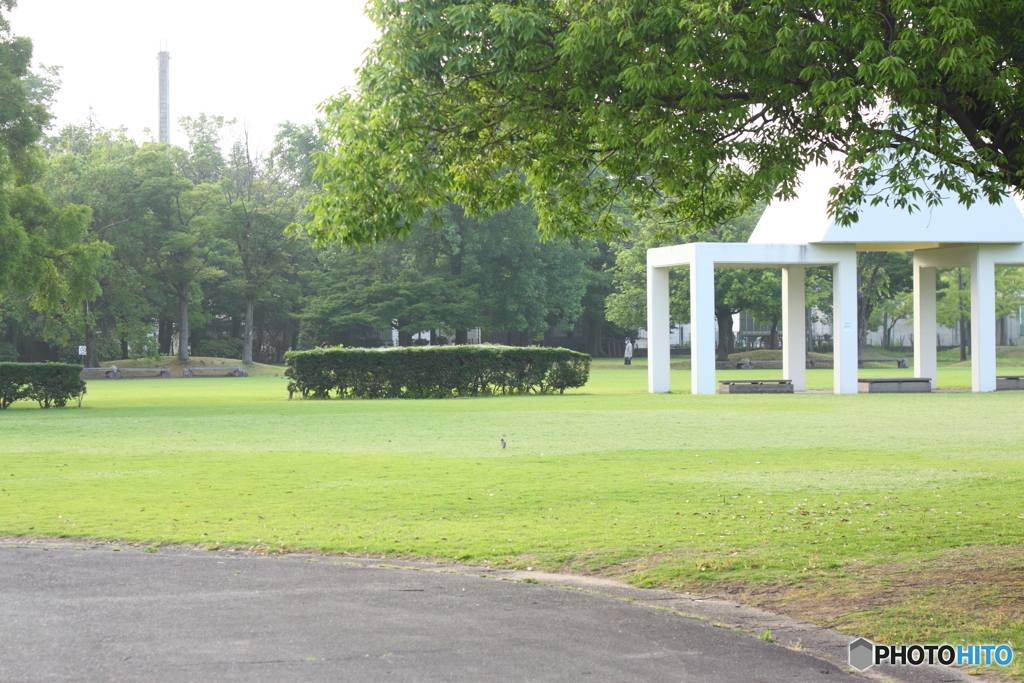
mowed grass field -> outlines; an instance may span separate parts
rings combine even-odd
[[[587,387],[565,395],[442,400],[290,401],[282,378],[92,381],[82,407],[43,411],[26,402],[0,413],[0,536],[115,539],[151,545],[174,544],[431,559],[473,564],[596,573],[636,583],[729,597],[885,642],[1010,643],[1017,652],[1013,675],[1024,670],[1024,391],[986,394],[690,396],[688,371],[673,371],[673,395],[648,395],[644,366],[599,362]],[[941,386],[969,388],[970,368],[940,369]],[[810,389],[831,387],[831,370],[808,371]],[[720,371],[720,377],[772,377],[779,371]],[[906,373],[888,369],[861,371],[874,377]]]

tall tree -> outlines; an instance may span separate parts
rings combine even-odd
[[[290,240],[284,230],[295,216],[297,208],[294,202],[296,186],[289,184],[283,168],[276,168],[252,149],[247,132],[233,144],[220,184],[223,211],[215,220],[215,230],[228,244],[229,258],[235,263],[234,274],[226,284],[244,298],[243,364],[253,363],[254,309],[256,302],[267,299],[273,284],[281,281],[289,264],[289,254],[285,247]]]
[[[171,290],[177,305],[178,337],[178,359],[183,362],[189,360],[190,320],[190,304],[202,297],[202,283],[220,278],[224,273],[213,264],[213,256],[220,245],[210,226],[209,216],[219,199],[219,187],[211,184],[194,185],[178,173],[174,160],[180,156],[165,145],[146,144],[133,157],[132,164],[136,177],[142,180],[134,189],[131,199],[134,208],[141,209],[138,228],[150,238],[144,244],[149,269],[155,278]]]
[[[957,330],[959,342],[960,361],[968,360],[970,345],[970,279],[969,270],[962,268],[940,269],[938,288],[938,297],[936,309],[936,317],[938,322],[943,325]]]
[[[87,204],[93,212],[86,240],[110,244],[112,251],[96,271],[102,294],[88,305],[89,317],[86,337],[89,360],[95,361],[95,329],[98,325],[121,342],[120,358],[128,358],[130,348],[136,353],[156,353],[157,347],[150,342],[153,323],[166,298],[161,286],[152,276],[149,266],[150,250],[156,237],[146,229],[147,207],[136,199],[139,186],[150,181],[133,162],[140,148],[121,130],[105,130],[92,120],[83,125],[68,125],[47,142],[47,174],[42,184],[48,196],[59,206],[76,203]]]
[[[530,196],[547,234],[618,234],[615,203],[625,200],[638,215],[652,208],[701,229],[712,228],[769,196],[794,196],[798,171],[837,152],[845,186],[832,197],[831,210],[844,222],[854,221],[860,203],[889,201],[908,208],[940,202],[944,193],[966,202],[1007,197],[1007,188],[1024,188],[1024,34],[1019,29],[1024,0],[901,0],[771,0],[712,3],[696,0],[598,0],[582,3],[529,0],[503,4],[485,0],[371,0],[368,11],[382,32],[360,73],[358,94],[335,97],[325,108],[330,153],[322,155],[318,175],[325,189],[310,204],[315,216],[307,230],[318,239],[362,243],[405,234],[426,211],[456,201],[473,213],[493,212]]]
[[[936,313],[937,321],[946,327],[957,330],[959,341],[960,361],[968,360],[970,351],[971,321],[970,271],[966,268],[939,269],[937,288],[938,294]],[[996,269],[995,283],[996,295],[995,301],[997,321],[1005,316],[1019,314],[1020,306],[1024,298],[1024,269],[1013,267]]]
[[[903,252],[858,252],[857,257],[858,301],[857,319],[858,323],[858,343],[861,348],[867,344],[867,332],[872,328],[870,324],[876,307],[883,302],[913,290],[912,258],[909,253]]]
[[[226,163],[223,153],[225,131],[235,124],[235,120],[203,113],[196,117],[183,116],[179,118],[179,124],[185,132],[188,143],[187,148],[175,147],[176,159],[179,172],[194,184],[215,183],[222,177]]]
[[[99,291],[94,275],[107,244],[85,242],[90,216],[88,207],[71,204],[56,208],[38,185],[45,171],[45,158],[39,142],[50,120],[48,107],[59,84],[56,69],[41,67],[40,74],[30,71],[32,44],[28,38],[11,36],[4,13],[15,6],[14,0],[0,0],[0,294],[15,294],[28,301],[31,309],[61,311],[74,317],[89,315],[79,308],[83,301],[95,297]]]

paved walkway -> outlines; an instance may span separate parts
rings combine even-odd
[[[674,610],[719,612],[758,628],[766,623],[756,610],[604,582],[525,572],[502,572],[371,560],[343,561],[337,558],[295,555],[270,557],[237,552],[162,549],[156,554],[131,546],[11,543],[0,549],[0,681],[359,681],[657,681],[731,683],[882,680],[879,672],[869,678],[851,675],[829,662],[698,619],[684,617]],[[804,637],[818,637],[835,661],[843,662],[848,636],[829,639],[806,631]],[[917,681],[961,680],[959,676],[936,678],[934,670]],[[777,621],[780,634],[797,622]]]

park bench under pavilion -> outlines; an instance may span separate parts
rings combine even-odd
[[[831,169],[820,165],[804,171],[796,198],[770,202],[747,243],[691,243],[647,250],[648,380],[650,393],[670,392],[670,361],[669,270],[678,267],[689,267],[691,320],[691,391],[695,394],[716,394],[714,268],[782,268],[783,378],[791,380],[796,391],[806,390],[805,305],[805,268],[822,265],[833,269],[834,393],[858,393],[858,343],[856,251],[913,251],[914,353],[914,377],[929,378],[936,389],[936,268],[966,267],[970,268],[972,376],[972,391],[984,392],[996,390],[996,358],[995,267],[1024,265],[1024,216],[1019,198],[1008,199],[998,206],[981,201],[968,208],[951,198],[941,205],[912,213],[882,204],[861,209],[859,222],[847,227],[839,226],[826,212],[830,188],[840,183]]]

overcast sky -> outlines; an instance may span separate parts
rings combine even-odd
[[[262,147],[269,147],[277,124],[289,120],[300,123],[314,120],[318,103],[356,82],[353,74],[376,35],[375,28],[363,13],[364,0],[289,0],[273,2],[262,0],[20,0],[10,16],[11,31],[34,40],[34,63],[61,66],[63,84],[56,103],[57,126],[85,120],[90,110],[105,128],[126,127],[139,143],[150,138],[142,130],[150,128],[154,139],[158,128],[158,53],[164,44],[171,55],[170,74],[171,142],[181,144],[184,138],[175,125],[179,116],[206,113],[236,118],[253,132]]]

